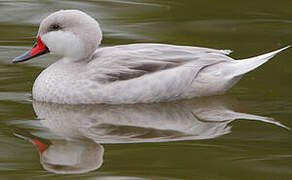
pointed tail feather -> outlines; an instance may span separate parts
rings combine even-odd
[[[253,70],[260,66],[266,62],[277,54],[286,49],[290,47],[290,45],[281,49],[273,51],[273,52],[268,53],[254,57],[249,58],[240,60],[233,61],[235,62],[233,64],[235,72],[233,73],[233,77],[236,77],[241,76],[248,72]]]

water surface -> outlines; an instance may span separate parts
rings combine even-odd
[[[292,100],[291,96],[292,58],[291,49],[285,51],[258,69],[245,76],[226,96],[189,100],[180,102],[143,105],[133,105],[111,106],[104,105],[86,106],[65,106],[33,102],[31,96],[31,88],[36,77],[49,64],[55,61],[58,57],[44,56],[25,63],[15,65],[11,63],[12,58],[20,54],[32,46],[40,21],[50,13],[60,9],[79,9],[91,15],[99,21],[104,33],[102,46],[140,42],[150,42],[209,47],[220,49],[233,49],[232,57],[239,59],[261,54],[287,45],[292,43],[292,1],[287,0],[277,1],[266,1],[262,0],[248,1],[183,0],[179,1],[163,0],[112,0],[108,1],[96,0],[81,1],[75,0],[13,1],[0,1],[0,148],[0,179],[86,179],[90,180],[101,179],[109,180],[122,179],[214,179],[218,180],[249,179],[292,179],[292,152],[292,135],[288,127],[292,127]]]

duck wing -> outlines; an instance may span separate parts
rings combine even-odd
[[[158,44],[132,44],[130,45],[125,45],[100,48],[96,51],[91,60],[87,65],[85,70],[86,74],[86,79],[91,81],[87,83],[93,85],[89,90],[91,94],[96,94],[96,103],[100,102],[113,104],[130,103],[144,103],[168,101],[185,98],[189,98],[202,95],[204,90],[201,85],[205,87],[205,82],[199,82],[199,85],[193,86],[194,83],[198,81],[199,74],[206,67],[223,62],[229,62],[234,60],[226,55],[231,52],[226,50],[216,50],[212,49],[195,47]],[[209,79],[204,79],[204,81],[209,81]]]
[[[102,83],[109,83],[119,81],[131,80],[143,76],[184,66],[195,66],[197,71],[209,65],[224,61],[229,61],[234,60],[226,55],[232,52],[229,50],[218,50],[206,48],[186,46],[180,46],[161,44],[139,43],[141,44],[133,44],[99,48],[94,54],[88,65],[94,70],[92,78]]]

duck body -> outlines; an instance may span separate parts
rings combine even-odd
[[[231,51],[225,50],[217,50],[205,48],[159,44],[131,44],[109,47],[99,48],[93,55],[90,60],[85,61],[71,62],[66,59],[62,59],[53,64],[42,72],[34,83],[33,90],[33,98],[39,101],[46,101],[64,104],[95,104],[99,103],[118,104],[146,103],[168,101],[221,94],[225,93],[229,89],[239,80],[242,74],[237,74],[237,70],[233,67],[242,68],[242,64],[233,64],[239,63],[226,55]]]
[[[216,95],[225,93],[229,89],[246,73],[256,68],[287,47],[276,51],[252,58],[237,61],[227,56],[232,51],[186,46],[181,46],[162,44],[153,44],[147,43],[123,45],[108,47],[98,47],[102,34],[96,21],[85,13],[77,10],[63,10],[54,13],[45,19],[41,24],[37,38],[37,44],[28,52],[14,59],[14,62],[24,61],[43,54],[51,52],[62,56],[62,58],[50,66],[41,73],[36,80],[33,86],[33,98],[38,101],[52,102],[62,104],[96,104],[100,103],[117,104],[147,103],[169,101],[196,97]]]
[[[72,62],[65,59],[60,60],[53,64],[41,73],[35,82],[33,88],[33,98],[39,101],[46,101],[65,104],[90,104],[101,103],[118,104],[145,103],[176,100],[177,99],[189,98],[223,93],[227,88],[221,85],[223,79],[215,84],[207,78],[198,76],[198,73],[204,68],[216,63],[230,61],[230,58],[225,55],[228,51],[215,50],[204,48],[189,47],[158,44],[131,44],[111,47],[99,48],[93,55],[89,61],[84,61]],[[218,72],[215,76],[220,76]],[[229,81],[227,78],[223,80]]]

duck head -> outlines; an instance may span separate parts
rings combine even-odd
[[[48,53],[56,54],[74,61],[84,58],[90,57],[99,45],[102,39],[102,33],[99,26],[98,22],[94,19],[85,13],[78,10],[60,10],[50,15],[41,22],[37,36],[36,42],[32,49],[21,55],[13,59],[13,63],[17,63],[19,62],[26,61],[35,57]]]

